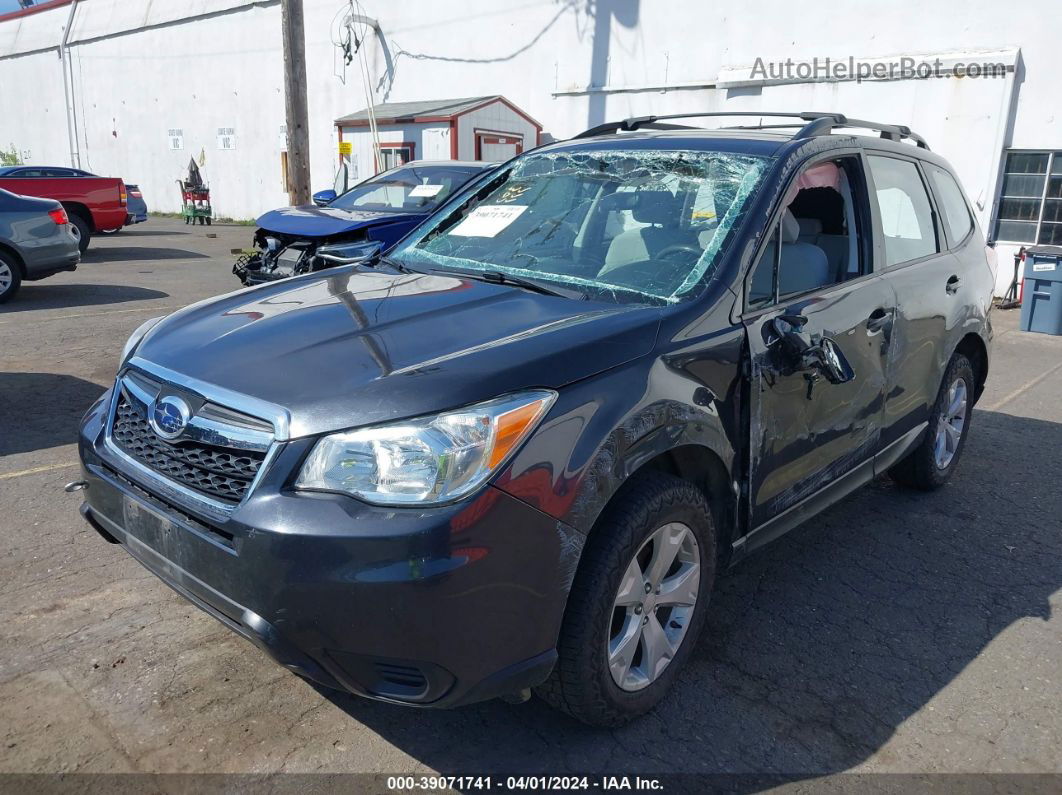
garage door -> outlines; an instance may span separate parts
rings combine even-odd
[[[522,138],[516,135],[481,133],[476,132],[476,159],[485,161],[498,162],[509,159],[522,151]]]

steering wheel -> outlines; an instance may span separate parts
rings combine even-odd
[[[678,259],[677,255],[688,255],[692,254],[695,258],[699,258],[702,254],[703,250],[696,246],[688,244],[673,244],[666,247],[656,254],[652,259],[655,260]]]

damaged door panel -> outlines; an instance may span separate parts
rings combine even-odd
[[[892,290],[880,277],[870,276],[840,285],[826,293],[762,313],[746,322],[751,360],[750,419],[750,526],[758,527],[825,486],[875,454],[879,449],[890,337],[888,329],[875,325],[875,315],[890,315],[896,306]],[[800,352],[778,331],[776,320],[786,317],[806,319],[801,331],[812,349],[826,348],[827,360]],[[831,380],[828,359],[836,357],[851,371],[851,379],[837,384]]]

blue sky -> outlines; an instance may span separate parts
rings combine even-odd
[[[17,10],[19,7],[17,0],[0,0],[0,13],[7,12],[13,10]]]

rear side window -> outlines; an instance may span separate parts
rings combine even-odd
[[[927,165],[927,171],[940,207],[944,216],[944,220],[950,244],[954,245],[964,240],[971,230],[973,223],[962,191],[952,175],[937,166]]]
[[[930,202],[918,170],[913,162],[889,157],[869,156],[868,160],[875,187],[875,198],[878,206],[884,238],[886,266],[894,265],[928,256],[939,251]]]

